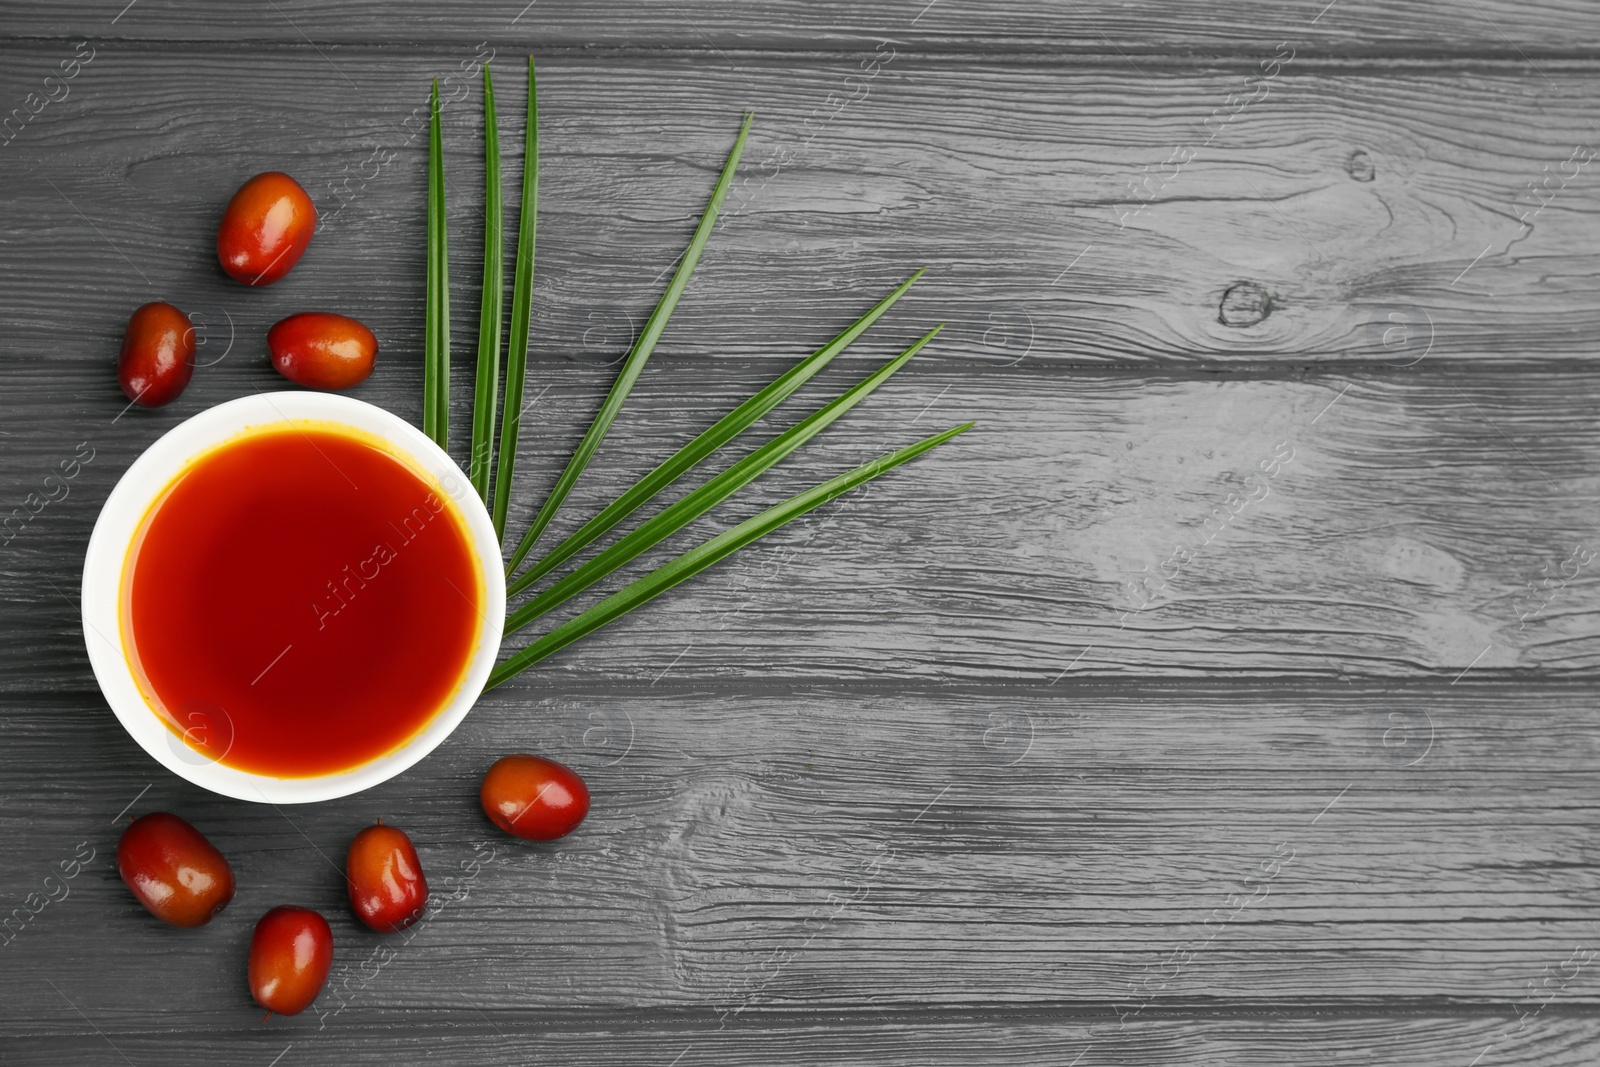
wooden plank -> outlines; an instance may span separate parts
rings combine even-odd
[[[1566,65],[1547,82],[1516,69],[1352,70],[1295,59],[1242,98],[1245,70],[1188,63],[1146,72],[894,55],[767,56],[735,72],[702,58],[652,54],[626,63],[560,56],[544,66],[545,154],[534,349],[542,357],[613,359],[644,319],[688,235],[745,105],[760,113],[739,185],[661,352],[785,358],[814,322],[845,320],[923,263],[933,269],[905,307],[950,321],[945,358],[973,368],[1018,365],[1211,367],[1240,364],[1404,367],[1455,361],[1498,367],[1590,358],[1599,321],[1593,248],[1600,229],[1590,118],[1600,106],[1600,69]],[[0,227],[3,351],[39,360],[102,359],[132,305],[159,295],[218,321],[232,314],[254,339],[267,322],[311,303],[361,314],[393,353],[411,359],[420,346],[424,94],[430,77],[477,63],[475,50],[266,53],[119,51],[108,45],[0,151],[0,175],[13,193]],[[296,273],[269,291],[244,293],[218,273],[209,251],[219,210],[244,176],[273,166],[294,172],[320,202],[325,225]],[[473,294],[481,229],[477,102],[465,99],[446,108],[457,292]],[[23,99],[57,54],[44,45],[4,50],[6,98]],[[456,336],[469,338],[474,301],[460,299]],[[503,113],[517,113],[518,77],[505,76]],[[510,174],[521,139],[507,133]]]
[[[729,5],[707,0],[654,4],[644,0],[608,5],[602,14],[577,0],[514,0],[443,8],[416,0],[379,4],[369,0],[330,7],[310,0],[287,0],[220,13],[198,0],[98,4],[79,1],[8,12],[6,30],[18,35],[169,41],[259,41],[348,45],[491,40],[526,49],[617,47],[712,49],[826,49],[888,37],[915,47],[1118,55],[1115,49],[1234,54],[1268,51],[1287,36],[1321,52],[1414,56],[1465,51],[1495,53],[1520,61],[1519,49],[1537,56],[1579,53],[1600,27],[1594,7],[1579,0],[1479,0],[1467,9],[1445,0],[1408,3],[1403,19],[1380,0],[1310,0],[1292,5],[1256,0],[1225,6],[1199,6],[1170,0],[1135,6],[1107,0],[1047,0],[1021,5],[991,0],[900,0],[867,4],[838,0],[779,0],[758,5]]]
[[[341,802],[278,810],[209,796],[158,770],[93,702],[78,696],[17,701],[3,724],[1,833],[22,861],[0,870],[0,899],[14,909],[86,841],[95,858],[1,950],[7,973],[47,976],[64,990],[100,990],[93,1015],[109,1030],[233,1029],[254,1021],[241,980],[245,935],[255,915],[284,901],[319,907],[334,924],[339,963],[322,1010],[330,1027],[467,1004],[485,1012],[689,1009],[737,1024],[747,1011],[961,1008],[1160,1012],[1456,1003],[1564,1011],[1600,1003],[1592,903],[1600,872],[1590,830],[1600,810],[1595,711],[1588,686],[1478,684],[1253,686],[1064,684],[1054,687],[711,688],[670,684],[491,695],[438,753],[395,781]],[[229,912],[203,931],[174,931],[147,918],[117,879],[109,859],[125,817],[164,808],[194,820],[233,860],[241,889]],[[549,847],[512,842],[489,827],[475,805],[478,776],[501,753],[542,751],[578,768],[595,793],[592,815],[573,837]],[[412,833],[440,904],[438,912],[397,940],[363,932],[348,913],[338,864],[353,831],[379,817]],[[13,1025],[39,1035],[81,1026],[47,985],[35,980],[16,993]]]
[[[810,484],[960,420],[979,419],[980,429],[873,486],[807,517],[542,665],[530,687],[591,681],[647,683],[666,672],[683,679],[926,679],[1038,683],[1073,674],[1186,677],[1267,673],[1346,678],[1530,670],[1592,673],[1600,659],[1600,584],[1594,582],[1600,433],[1593,418],[1600,387],[1587,372],[1480,378],[1403,371],[1327,378],[1086,376],[1016,366],[978,375],[947,369],[931,348],[926,367],[912,366],[848,419],[716,513],[634,565],[629,575]],[[81,556],[101,502],[136,454],[176,420],[232,396],[274,386],[274,375],[253,355],[206,368],[172,409],[126,414],[106,363],[85,358],[9,370],[9,396],[0,404],[13,478],[4,488],[16,533],[0,559],[0,591],[19,614],[0,653],[0,686],[15,692],[81,692],[91,687],[75,602]],[[647,371],[624,417],[552,533],[551,543],[761,383],[765,368],[668,357]],[[546,359],[532,370],[534,408],[512,525],[524,524],[596,407],[610,370]],[[415,364],[386,364],[356,395],[415,418],[420,394]],[[867,352],[837,368],[779,423],[797,418],[864,372]],[[923,326],[899,311],[870,353],[882,358]],[[82,447],[94,453],[65,491],[44,479]]]
[[[843,1062],[889,1067],[985,1064],[1163,1065],[1180,1062],[1198,1067],[1274,1067],[1283,1063],[1401,1062],[1418,1067],[1461,1067],[1492,1048],[1481,1064],[1577,1067],[1591,1063],[1597,1026],[1589,1019],[1562,1014],[1541,1019],[1521,1034],[1514,1014],[1469,1018],[1448,1014],[1352,1014],[1274,1012],[1245,1017],[1141,1018],[1117,1033],[1115,1020],[989,1018],[955,1015],[910,1016],[868,1011],[823,1021],[774,1019],[725,1031],[692,1021],[576,1020],[518,1028],[502,1015],[484,1016],[458,1008],[378,1029],[350,1026],[307,1034],[295,1021],[273,1020],[266,1026],[207,1034],[109,1031],[17,1040],[8,1047],[8,1061],[19,1065],[112,1064],[158,1062],[180,1067],[228,1062],[295,1064],[382,1065],[403,1062],[473,1063],[491,1067],[553,1061],[580,1067],[626,1061],[687,1067],[734,1062],[782,1065]]]
[[[302,1039],[290,1062],[648,1058],[901,1062],[1297,1062],[1582,1063],[1592,1059],[1595,939],[1594,630],[1593,217],[1586,162],[1535,216],[1524,185],[1576,165],[1600,87],[1577,3],[1421,5],[1404,26],[1370,0],[1281,11],[921,4],[899,37],[840,5],[658,8],[603,24],[551,0],[536,35],[565,49],[546,64],[547,161],[535,373],[544,392],[527,446],[528,493],[553,475],[686,236],[742,105],[762,112],[744,183],[669,340],[583,492],[612,492],[923,261],[936,268],[863,357],[943,316],[954,324],[928,358],[749,501],[769,501],[893,444],[974,414],[984,429],[487,698],[452,742],[411,773],[358,799],[284,812],[208,797],[155,769],[107,715],[84,665],[73,599],[82,544],[113,479],[165,426],[212,403],[276,384],[260,359],[265,325],[312,302],[367,317],[385,341],[382,370],[358,395],[410,415],[418,393],[421,149],[407,124],[429,75],[458,71],[493,40],[500,68],[523,41],[482,34],[478,14],[285,4],[212,20],[183,5],[125,7],[64,95],[0,143],[8,210],[0,220],[1,488],[32,515],[0,550],[4,715],[0,717],[0,893],[14,924],[0,950],[6,1062],[270,1062]],[[124,816],[160,807],[188,814],[234,857],[242,890],[223,920],[199,933],[158,928],[134,906],[109,863]],[[293,169],[322,201],[328,224],[290,283],[259,294],[224,284],[208,254],[214,216],[241,177],[272,165]],[[388,961],[345,912],[337,860],[353,829],[381,815],[414,831],[443,906]],[[157,295],[179,300],[236,345],[168,412],[123,414],[108,365],[128,309]],[[338,928],[341,966],[319,1012],[262,1026],[241,984],[248,923],[266,907],[291,900],[323,908]],[[494,836],[472,800],[483,766],[517,748],[568,759],[596,786],[596,815],[567,843],[535,849]],[[19,107],[78,46],[60,9],[7,21],[36,40],[0,47],[0,90]],[[449,109],[458,248],[474,248],[474,105]],[[1302,46],[1233,118],[1229,99],[1285,39]],[[86,844],[95,854],[53,903],[39,898]],[[45,481],[83,442],[94,452],[65,490]]]

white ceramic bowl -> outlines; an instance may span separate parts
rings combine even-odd
[[[499,544],[486,508],[452,459],[417,428],[381,408],[343,396],[311,392],[286,391],[257,394],[218,405],[176,426],[147,449],[120,479],[101,511],[88,546],[82,582],[82,619],[90,662],[106,700],[128,733],[155,759],[176,774],[206,789],[241,800],[278,804],[323,801],[365,790],[406,770],[438,746],[466,716],[486,684],[499,647],[505,611],[505,585]],[[341,424],[376,436],[426,474],[465,522],[483,580],[484,621],[466,675],[454,697],[403,747],[350,770],[315,777],[281,778],[251,773],[230,767],[188,744],[159,718],[143,696],[122,643],[120,621],[123,567],[135,533],[154,500],[195,456],[251,428],[302,420]],[[192,731],[221,727],[191,715]]]

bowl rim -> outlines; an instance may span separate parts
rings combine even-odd
[[[174,426],[142,452],[120,478],[101,509],[86,549],[81,591],[83,632],[91,666],[103,695],[123,727],[145,752],[181,778],[221,795],[255,803],[294,804],[324,801],[359,793],[404,772],[433,751],[457,728],[481,695],[499,650],[505,612],[505,583],[500,543],[485,505],[455,461],[421,430],[385,409],[348,396],[291,390],[259,393],[218,404]],[[215,761],[184,742],[148,705],[124,649],[120,621],[123,568],[134,537],[151,505],[191,461],[218,445],[249,432],[295,422],[330,423],[374,436],[432,479],[463,522],[483,580],[483,611],[478,640],[464,677],[451,700],[402,746],[348,770],[310,777],[283,778],[246,771]]]

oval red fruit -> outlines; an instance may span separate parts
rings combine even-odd
[[[332,932],[325,919],[315,911],[293,906],[280,906],[269,911],[257,922],[252,939],[248,963],[248,979],[252,996],[264,1009],[282,1015],[295,1015],[312,1004],[322,989],[330,972],[333,954]]]
[[[501,758],[487,771],[480,790],[480,800],[486,814],[500,829],[519,837],[532,840],[553,840],[566,835],[579,825],[588,812],[590,801],[589,791],[577,773],[558,762],[534,755],[516,754]]]
[[[369,329],[357,320],[333,313],[309,312],[294,315],[279,321],[268,332],[268,345],[274,367],[289,380],[309,388],[337,390],[356,385],[372,374],[378,349],[377,339]]]
[[[294,178],[280,172],[265,172],[250,179],[241,186],[228,203],[217,231],[217,251],[219,262],[227,275],[249,286],[270,285],[288,273],[302,256],[316,228],[317,212],[310,197]]]
[[[118,358],[118,380],[125,395],[140,406],[152,408],[167,404],[179,396],[192,377],[196,347],[195,327],[182,311],[167,302],[152,302],[137,308],[128,321]]]
[[[413,844],[403,831],[380,823],[362,830],[352,842],[348,852],[346,873],[350,900],[357,917],[368,927],[383,933],[397,932],[413,924],[423,914],[428,898],[426,879]]]
[[[235,892],[234,876],[226,859],[199,831],[178,816],[163,811],[140,817],[125,830],[116,849],[119,874],[145,908],[162,921],[181,927],[204,926],[230,902]]]

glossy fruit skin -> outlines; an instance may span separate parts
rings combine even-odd
[[[273,365],[283,376],[296,383],[310,388],[332,390],[348,388],[365,380],[373,371],[378,348],[377,339],[367,327],[355,319],[328,312],[308,312],[294,315],[279,321],[268,331],[268,344]]]
[[[175,306],[162,302],[151,302],[137,308],[130,316],[118,356],[118,381],[125,395],[133,402],[148,408],[160,407],[177,398],[188,384],[193,374],[197,332],[190,320]]]
[[[313,1003],[323,988],[331,968],[333,953],[332,932],[326,920],[318,912],[294,906],[280,906],[269,911],[257,922],[252,939],[248,963],[248,979],[252,996],[264,1009],[282,1015],[296,1015]]]
[[[301,258],[316,228],[317,212],[310,197],[294,178],[280,172],[265,172],[246,181],[229,201],[219,225],[216,242],[218,259],[224,271],[237,281],[250,286],[269,285],[285,276]]]
[[[480,792],[481,805],[492,822],[501,829],[520,838],[543,841],[558,839],[569,833],[579,825],[589,810],[590,798],[588,789],[576,772],[558,762],[534,755],[514,754],[499,759],[485,775]]]
[[[351,905],[357,916],[367,927],[382,933],[393,933],[410,926],[422,916],[428,900],[427,882],[415,849],[408,836],[397,828],[379,823],[363,830],[353,839],[348,852],[346,874]]]
[[[162,921],[181,927],[203,927],[232,900],[235,889],[234,876],[226,859],[198,830],[176,815],[160,811],[138,818],[124,832],[116,849],[119,874],[145,908]]]

